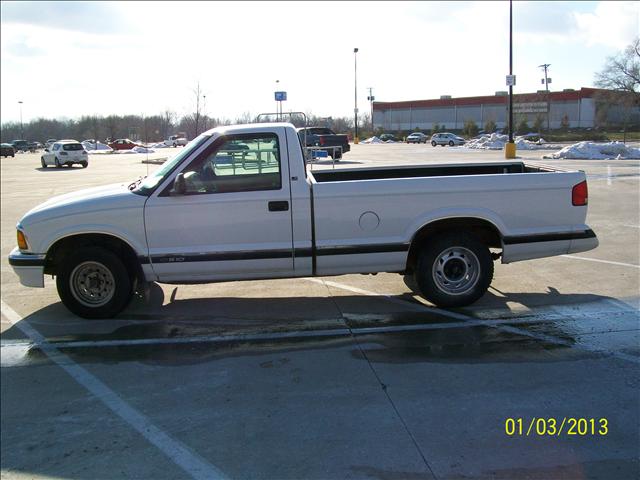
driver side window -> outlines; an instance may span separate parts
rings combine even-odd
[[[186,190],[185,194],[206,194],[264,190],[278,190],[282,187],[280,163],[280,151],[277,135],[270,133],[238,135],[225,137],[219,147],[212,151],[206,152],[184,169],[183,173]]]

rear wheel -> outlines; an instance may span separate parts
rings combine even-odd
[[[59,161],[57,157],[56,157],[54,161],[56,169],[57,168],[61,168],[62,166]]]
[[[84,318],[109,318],[114,316],[126,307],[132,296],[132,282],[128,271],[119,257],[108,250],[100,247],[84,247],[70,254],[64,259],[57,273],[56,284],[59,295],[64,305],[73,313]]]
[[[437,143],[434,141],[432,141],[431,144],[434,148],[435,147],[437,146]]]
[[[436,236],[424,246],[420,254],[414,274],[415,281],[419,288],[421,294],[428,300],[440,307],[457,307],[469,305],[479,299],[487,290],[492,280],[494,268],[490,252],[487,246],[480,241],[475,235],[464,231],[442,233]]]
[[[88,162],[85,161],[81,162],[82,169],[83,168],[87,168],[88,164]]]

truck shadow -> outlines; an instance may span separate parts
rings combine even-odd
[[[185,365],[219,360],[223,358],[281,352],[350,346],[352,356],[372,362],[399,363],[428,362],[550,362],[558,359],[548,355],[550,351],[570,348],[586,330],[576,327],[591,312],[596,316],[598,308],[580,314],[580,305],[600,305],[600,311],[629,312],[629,306],[612,298],[589,294],[565,294],[552,290],[546,293],[488,294],[481,301],[483,306],[454,310],[464,316],[456,319],[441,310],[424,305],[418,309],[389,303],[387,299],[354,295],[332,297],[236,298],[232,297],[175,299],[176,286],[167,299],[160,285],[152,284],[147,296],[137,296],[128,308],[114,319],[86,320],[70,314],[60,302],[48,306],[21,320],[34,326],[50,343],[66,342],[58,348],[78,362],[116,363],[134,361],[158,365]],[[27,340],[16,325],[1,334],[4,342]],[[39,348],[31,348],[25,354],[27,364],[46,360]],[[419,305],[411,293],[391,297]],[[514,303],[531,306],[529,310],[512,312],[508,306]],[[497,319],[498,325],[482,325],[477,319]],[[543,340],[546,334],[562,340],[564,344]],[[520,331],[501,330],[500,325],[515,325]],[[567,307],[555,313],[546,307],[561,306]]]

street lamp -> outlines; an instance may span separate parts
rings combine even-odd
[[[22,107],[23,101],[18,101],[18,102],[20,106],[20,138],[23,139],[24,139],[23,128],[23,122]]]
[[[358,118],[357,95],[357,56],[358,48],[354,48],[354,107],[354,112],[355,120],[354,124],[355,128],[354,135],[354,143],[357,144],[359,143],[358,134]]]

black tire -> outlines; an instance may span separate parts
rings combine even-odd
[[[41,157],[41,164],[42,168],[47,168],[47,165],[43,157]]]
[[[471,233],[464,231],[452,231],[437,235],[424,246],[419,256],[414,273],[414,279],[422,296],[439,307],[461,307],[471,304],[483,296],[491,283],[493,277],[494,267],[489,248]]]
[[[437,143],[434,141],[432,141],[431,144],[434,148],[435,147],[437,146]]]
[[[100,247],[83,247],[71,253],[63,259],[57,273],[56,284],[58,293],[64,305],[73,313],[81,317],[92,319],[111,318],[124,309],[132,297],[132,279],[120,258],[110,251]]]
[[[449,146],[453,147],[454,145],[454,143],[451,139],[448,144],[449,144]]]
[[[85,161],[81,162],[82,169],[83,168],[87,168],[88,164],[88,162]]]
[[[56,157],[54,161],[56,169],[57,168],[61,168],[62,166],[59,161],[57,157]]]
[[[173,148],[176,148],[177,146],[177,144],[175,143],[173,143]]]

